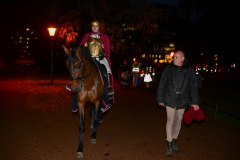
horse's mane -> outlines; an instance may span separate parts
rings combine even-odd
[[[76,48],[71,49],[68,55],[67,56],[69,62],[75,62],[73,61],[77,58],[75,54],[77,50],[77,46]]]
[[[82,45],[80,46],[81,48],[82,53],[83,51],[83,57],[84,55],[85,59],[89,60],[92,65],[95,66],[96,66],[96,65],[90,53],[88,48],[86,46]]]

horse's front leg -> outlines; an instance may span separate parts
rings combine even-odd
[[[96,105],[94,107],[94,105],[93,103],[91,107],[92,109],[92,118],[93,118],[92,120],[93,124],[92,133],[90,141],[91,144],[96,144],[96,136],[98,124],[98,113],[99,109],[97,108],[99,108],[99,104],[101,103],[98,102],[94,104]]]
[[[79,121],[79,142],[77,151],[76,156],[76,158],[82,158],[83,156],[84,140],[84,132],[85,128],[84,117],[84,111],[83,104],[81,105],[79,105],[80,123]]]

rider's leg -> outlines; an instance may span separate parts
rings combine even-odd
[[[106,72],[106,75],[105,75],[107,79],[107,84],[109,89],[108,94],[109,95],[113,95],[114,93],[113,89],[111,85],[111,81],[110,81],[112,77],[110,76],[112,76],[111,73],[112,75],[111,70],[109,64],[106,58],[103,58],[103,59],[99,61],[101,65],[101,66],[105,68],[104,71],[105,72],[104,75]]]
[[[111,105],[109,100],[108,91],[108,85],[109,87],[108,81],[108,77],[106,67],[104,65],[100,64],[99,67],[102,77],[104,85],[103,94],[103,103],[101,107],[101,110],[104,112],[108,107],[109,109]]]

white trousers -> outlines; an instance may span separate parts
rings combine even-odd
[[[104,60],[99,60],[99,58],[96,58],[98,61],[106,67],[107,73],[108,73],[112,74],[109,64],[106,58],[102,59]]]
[[[180,132],[181,126],[181,124],[183,116],[185,109],[180,109],[176,110],[176,108],[174,109],[170,107],[166,106],[167,118],[166,130],[167,138],[166,140],[169,142],[172,142],[173,138],[176,139],[177,139],[178,136]]]

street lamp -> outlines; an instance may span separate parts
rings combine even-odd
[[[56,28],[48,28],[49,34],[51,38],[51,84],[53,84],[53,38],[55,34]]]

